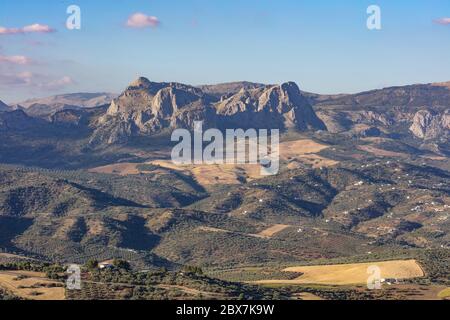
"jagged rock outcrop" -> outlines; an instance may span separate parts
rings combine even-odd
[[[158,83],[152,82],[145,78],[140,78],[128,86],[124,92],[112,102],[106,114],[98,119],[91,140],[91,145],[122,143],[127,142],[130,137],[156,134],[167,129],[183,128],[192,129],[194,121],[203,121],[205,128],[211,127],[226,128],[273,128],[282,129],[295,128],[300,130],[315,129],[325,129],[325,125],[315,114],[307,100],[303,97],[297,85],[291,82],[276,86],[267,86],[247,89],[243,87],[238,93],[219,99],[215,96],[205,93],[199,88],[177,83]]]
[[[237,93],[243,89],[248,90],[259,88],[267,86],[260,83],[256,83],[244,81],[239,82],[234,82],[224,83],[212,85],[203,85],[198,87],[205,93],[211,95],[215,97],[219,100],[227,98]]]
[[[206,127],[214,125],[215,119],[215,112],[212,106],[213,99],[197,88],[179,83],[158,83],[152,82],[145,78],[139,78],[128,86],[124,92],[112,102],[105,115],[99,118],[96,125],[97,127],[91,139],[91,145],[105,142],[109,144],[126,142],[131,136],[150,135],[171,128],[193,128],[193,121],[203,120]]]
[[[446,111],[442,113],[438,113],[428,110],[419,110],[415,115],[410,130],[415,136],[421,139],[427,140],[441,138],[446,137],[450,135],[450,110],[446,110]]]
[[[308,101],[301,93],[297,85],[292,82],[288,82],[281,85],[267,86],[259,88],[247,90],[243,89],[236,94],[215,104],[219,120],[220,127],[243,128],[275,128],[283,130],[293,128],[301,130],[306,130],[311,129],[322,130],[326,129],[324,124],[316,115]]]

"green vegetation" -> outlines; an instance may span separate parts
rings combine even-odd
[[[201,298],[218,299],[243,299],[247,300],[264,299],[271,299],[274,294],[274,290],[237,283],[228,282],[207,277],[200,274],[198,268],[187,267],[181,272],[169,272],[165,271],[145,272],[133,272],[122,269],[118,270],[97,270],[89,272],[85,277],[81,291],[73,290],[67,290],[68,299],[146,299],[150,300],[173,299],[197,299]],[[287,299],[290,293],[281,291],[276,294],[281,298]]]

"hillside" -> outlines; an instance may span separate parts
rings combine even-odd
[[[170,296],[180,290],[189,296],[202,290],[191,285],[197,281],[214,291],[217,286],[235,286],[215,279],[243,281],[279,280],[283,283],[294,279],[281,270],[311,263],[362,263],[380,261],[417,259],[426,272],[422,278],[409,280],[393,297],[402,297],[426,280],[430,296],[443,287],[448,273],[443,266],[441,253],[450,247],[449,224],[450,205],[449,108],[445,86],[425,85],[390,88],[353,96],[319,96],[302,92],[296,84],[289,82],[278,85],[239,83],[197,87],[176,83],[157,83],[140,77],[128,86],[111,104],[90,108],[71,108],[57,111],[43,117],[34,117],[19,109],[0,113],[0,249],[10,255],[30,257],[39,261],[82,264],[91,259],[102,261],[115,258],[127,260],[135,271],[168,269],[171,275],[158,276],[158,290],[149,292],[145,289],[139,297]],[[205,127],[232,128],[280,128],[280,173],[274,176],[262,177],[259,166],[246,164],[214,165],[198,164],[178,166],[170,161],[171,145],[168,141],[171,130],[178,128],[191,129],[194,120],[205,120]],[[369,297],[357,288],[339,289],[302,287],[302,291],[325,298],[340,296],[351,297]],[[186,264],[207,269],[212,277],[172,281]],[[102,282],[100,286],[92,285],[90,292],[108,290],[114,284]],[[275,293],[245,287],[260,298]],[[224,298],[239,296],[237,288],[221,293]],[[284,297],[292,297],[293,291],[276,292]],[[76,298],[91,297],[89,292],[84,292]]]
[[[0,112],[6,111],[10,111],[10,107],[1,101],[0,102]]]
[[[450,82],[444,83],[417,84],[411,85],[390,87],[354,94],[350,94],[334,96],[326,96],[320,99],[319,105],[363,106],[368,107],[387,106],[420,107],[427,106],[431,107],[448,106],[448,102],[450,97]]]

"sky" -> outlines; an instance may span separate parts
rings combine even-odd
[[[180,82],[194,85],[219,83],[244,80],[270,84],[294,81],[304,90],[319,93],[352,93],[395,85],[450,81],[450,0],[348,0],[344,1],[316,0],[72,0],[1,0],[0,5],[0,100],[11,103],[34,97],[73,92],[120,92],[137,77],[144,76],[153,81]],[[66,28],[67,7],[76,4],[81,10],[81,30],[70,30]],[[378,5],[381,10],[381,30],[369,30],[366,23],[369,16],[366,9],[371,5]]]

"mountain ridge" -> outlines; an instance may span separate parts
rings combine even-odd
[[[326,130],[325,126],[316,116],[307,99],[303,97],[297,85],[293,82],[289,82],[279,85],[263,86],[244,83],[244,87],[235,92],[240,83],[235,83],[231,85],[233,92],[227,94],[219,99],[217,94],[213,95],[203,92],[201,88],[178,83],[160,83],[152,82],[146,78],[141,77],[131,83],[119,97],[113,100],[106,114],[99,118],[95,131],[91,140],[92,144],[100,144],[105,142],[109,144],[126,142],[131,136],[148,135],[157,133],[165,129],[185,128],[192,130],[194,121],[203,121],[206,127],[235,128],[238,121],[240,129],[249,127],[286,129],[295,127],[299,130],[317,129]],[[210,92],[217,92],[211,87],[207,87]]]
[[[45,117],[59,111],[73,109],[95,108],[107,104],[109,104],[118,94],[103,92],[76,92],[78,93],[73,93],[50,96],[42,98],[30,99],[12,105],[14,109],[23,109],[28,115],[41,117]]]

